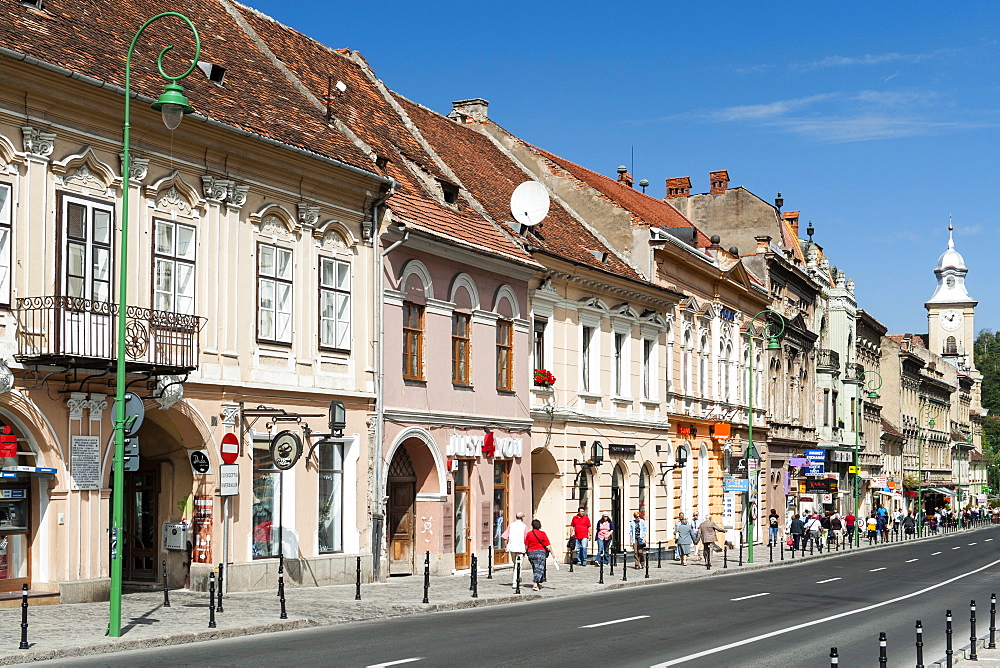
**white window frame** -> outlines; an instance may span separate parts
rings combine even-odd
[[[318,313],[318,336],[319,348],[323,350],[350,351],[352,347],[352,263],[339,258],[327,256],[319,256],[318,279],[319,298]],[[334,300],[332,317],[325,316],[324,303],[328,297]],[[324,277],[326,266],[333,264],[333,284],[328,284]],[[332,323],[333,337],[332,342],[326,339],[327,325]]]
[[[0,305],[11,306],[11,278],[12,260],[13,228],[12,211],[13,187],[10,183],[0,182]]]
[[[585,324],[581,327],[580,368],[580,389],[582,392],[593,393],[597,392],[595,372],[594,374],[596,341],[598,329],[597,327]]]
[[[258,242],[257,249],[256,275],[257,279],[257,340],[263,342],[290,345],[293,339],[294,321],[294,253],[291,249],[276,245]],[[272,252],[272,270],[262,270],[263,257]],[[283,309],[279,302],[279,289],[285,287],[289,292]],[[283,255],[287,258],[287,273],[279,275],[280,259]],[[269,290],[273,307],[263,308],[265,295]],[[286,331],[281,331],[279,319],[284,319],[287,323]],[[271,313],[270,330],[264,320],[264,315]]]
[[[196,281],[197,229],[193,226],[162,218],[153,218],[153,273],[152,278],[153,310],[180,313],[187,315],[193,315],[195,311]],[[177,254],[177,234],[179,227],[192,233],[190,253],[186,256]],[[181,304],[178,293],[180,266],[190,271],[190,287],[189,294],[180,295],[187,300],[186,306]],[[170,275],[170,286],[168,290],[162,289],[162,285],[158,285],[158,271],[159,267],[169,267]],[[164,229],[170,229],[171,249],[162,251],[159,245],[161,225]],[[160,302],[161,297],[170,302],[165,305]]]
[[[114,250],[115,209],[112,203],[74,195],[62,192],[60,211],[62,267],[59,278],[60,289],[63,296],[73,296],[94,301],[110,303],[114,300]],[[83,267],[83,294],[71,295],[69,285],[69,247],[71,243],[79,245],[81,240],[70,240],[68,230],[68,211],[71,204],[82,206],[87,209],[85,226],[87,227],[86,238],[82,240],[84,248]],[[95,211],[102,211],[109,215],[108,226],[109,230],[107,243],[99,242],[94,239],[93,228],[93,216]],[[98,250],[105,251],[107,255],[106,280],[95,279],[95,254]],[[106,284],[107,295],[94,294],[95,283]]]
[[[616,329],[613,333],[613,368],[614,372],[613,383],[614,395],[618,397],[626,397],[631,395],[630,388],[630,362],[629,358],[630,338],[628,332]]]
[[[658,378],[657,380],[658,360],[658,355],[659,347],[657,338],[645,336],[641,338],[642,344],[642,398],[646,400],[655,400],[657,397]]]

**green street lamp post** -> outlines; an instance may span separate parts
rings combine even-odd
[[[859,454],[860,436],[862,429],[861,419],[862,415],[861,405],[867,391],[867,398],[874,400],[879,398],[877,390],[881,388],[883,380],[879,372],[874,370],[860,371],[856,380],[858,390],[855,405],[855,432],[854,457],[853,497],[854,513],[856,518],[860,519],[859,510],[860,482]],[[860,546],[860,531],[855,530],[854,534],[856,546]],[[865,377],[870,374],[874,377],[866,382]],[[872,386],[868,387],[870,382]]]
[[[749,460],[758,458],[753,439],[754,409],[754,387],[753,383],[754,373],[754,324],[760,316],[767,314],[776,318],[781,327],[775,333],[776,322],[765,322],[761,333],[768,339],[766,346],[766,350],[780,350],[778,339],[785,331],[785,321],[780,314],[770,309],[765,309],[754,315],[747,328],[749,343],[749,392],[748,401],[749,409],[747,462],[748,460],[748,479],[750,475],[749,466]],[[748,487],[747,497],[748,501],[746,514],[748,531],[748,563],[753,563],[754,517],[754,509],[752,504],[757,501],[756,496],[756,480],[747,481],[751,483]]]
[[[193,23],[185,15],[175,12],[162,12],[143,23],[133,38],[126,56],[123,140],[123,182],[121,228],[119,244],[119,278],[116,359],[116,383],[114,429],[110,572],[110,613],[108,636],[121,637],[122,564],[124,499],[124,449],[125,429],[126,347],[127,293],[129,277],[127,269],[130,172],[130,120],[131,86],[131,61],[138,39],[153,22],[166,17],[177,17],[187,24],[194,36],[195,54],[188,69],[178,76],[168,75],[163,67],[163,58],[174,46],[166,46],[157,57],[157,67],[160,75],[166,82],[163,92],[152,105],[153,109],[161,112],[164,124],[171,131],[177,128],[184,114],[193,112],[178,81],[185,78],[193,71],[200,55],[200,37]]]
[[[934,427],[936,423],[936,418],[939,412],[924,402],[920,408],[918,419],[918,502],[917,510],[918,530],[918,536],[922,536],[924,522],[920,521],[920,516],[923,511],[922,495],[923,491],[923,477],[922,462],[923,440],[923,425],[925,414],[927,418],[928,427]]]

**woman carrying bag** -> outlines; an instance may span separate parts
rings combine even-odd
[[[680,557],[680,566],[686,566],[686,559],[691,552],[692,545],[698,541],[697,529],[689,522],[685,519],[680,519],[675,529],[676,550]]]
[[[528,558],[533,570],[533,590],[538,591],[542,582],[544,582],[544,574],[546,558],[550,551],[550,542],[545,532],[541,531],[541,522],[534,518],[531,523],[531,528],[525,535],[525,542]]]

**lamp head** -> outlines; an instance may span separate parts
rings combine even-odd
[[[600,466],[603,461],[604,455],[604,449],[602,443],[599,441],[594,441],[592,447],[591,460],[595,466]]]
[[[868,392],[868,398],[871,399],[876,400],[880,398],[880,395],[874,390],[872,390]]]
[[[684,446],[679,446],[676,451],[676,460],[678,467],[683,468],[686,464],[688,455],[687,450]]]
[[[780,350],[781,346],[778,340],[778,336],[768,336],[768,342],[766,348],[768,350]]]
[[[184,115],[194,112],[184,94],[183,86],[172,81],[164,84],[164,90],[157,100],[151,105],[154,110],[160,111],[165,126],[170,130],[175,130],[179,125]]]
[[[331,432],[340,435],[346,427],[346,410],[343,402],[338,400],[332,400],[330,404],[328,416],[328,426]]]

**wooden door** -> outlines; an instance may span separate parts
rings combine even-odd
[[[396,481],[390,480],[389,485],[389,575],[410,575],[414,573],[415,513],[415,481]]]
[[[147,582],[157,580],[157,564],[159,541],[157,497],[158,497],[158,477],[155,470],[143,470],[125,473],[124,523],[125,535],[123,550],[123,579],[129,581]]]
[[[469,483],[471,464],[466,461],[460,461],[454,477],[454,539],[455,569],[461,569],[468,568],[471,563],[471,550],[472,530],[470,512],[471,508]]]

